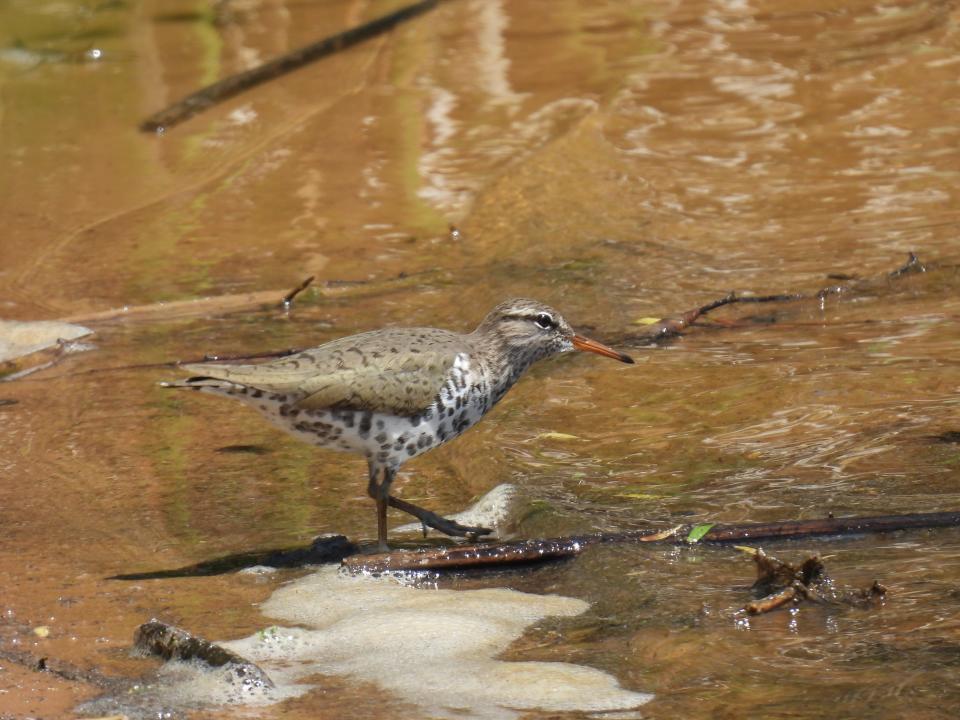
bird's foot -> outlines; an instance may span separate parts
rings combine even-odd
[[[476,540],[482,536],[493,534],[492,530],[482,527],[466,526],[393,496],[389,496],[388,505],[408,513],[420,520],[422,524],[450,536],[465,537],[471,540]]]
[[[427,524],[439,531],[450,536],[455,536],[464,537],[472,541],[477,541],[481,536],[493,534],[492,530],[484,527],[466,526],[438,515],[434,515],[436,521]]]

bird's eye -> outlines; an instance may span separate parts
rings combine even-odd
[[[536,316],[534,321],[536,325],[542,329],[549,329],[554,327],[555,323],[553,319],[549,314],[545,313],[541,313]]]

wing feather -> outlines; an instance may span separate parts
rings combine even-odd
[[[412,415],[424,410],[433,402],[458,354],[467,350],[462,336],[435,329],[411,329],[378,331],[345,338],[274,362],[254,365],[202,364],[185,365],[184,369],[203,377],[209,377],[295,398],[297,406],[304,409],[346,409],[379,411],[402,415]],[[411,333],[418,333],[413,351],[409,343]]]

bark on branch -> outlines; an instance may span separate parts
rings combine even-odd
[[[679,527],[667,532],[657,529],[646,529],[617,533],[605,533],[555,538],[458,546],[446,548],[352,556],[344,559],[343,566],[350,571],[374,573],[390,571],[441,570],[503,566],[552,560],[576,556],[591,545],[634,542],[668,542],[687,545],[692,529],[704,526],[696,524]],[[699,538],[700,543],[737,543],[775,539],[887,532],[910,529],[960,526],[960,511],[934,513],[799,520],[765,523],[715,524]]]

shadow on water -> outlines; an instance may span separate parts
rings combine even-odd
[[[281,569],[299,568],[307,566],[337,563],[359,551],[360,547],[341,535],[317,537],[309,546],[274,549],[233,554],[173,569],[119,574],[105,578],[109,580],[136,580],[209,576],[220,575],[260,566]]]

